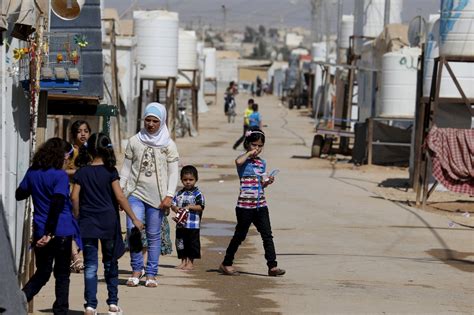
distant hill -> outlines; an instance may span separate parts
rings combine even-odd
[[[117,8],[120,14],[134,3],[137,9],[166,9],[179,12],[181,25],[192,25],[196,27],[201,23],[208,24],[216,28],[222,28],[224,24],[224,4],[226,13],[226,25],[228,29],[242,29],[247,25],[256,26],[260,25],[276,27],[299,27],[310,28],[311,14],[310,0],[137,0],[105,0],[105,6]],[[404,0],[404,10],[402,14],[402,19],[407,22],[417,15],[422,15],[427,18],[429,14],[438,13],[440,6],[440,0]],[[344,15],[353,13],[354,0],[343,0]],[[330,9],[329,15],[332,29],[336,29],[336,3]],[[132,9],[127,14],[130,19]]]

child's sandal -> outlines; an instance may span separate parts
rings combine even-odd
[[[134,287],[138,286],[139,282],[139,278],[135,277],[129,277],[126,284],[129,287]]]
[[[84,265],[83,262],[81,258],[76,258],[76,256],[75,255],[74,260],[71,264],[70,267],[71,272],[79,273],[84,269]]]
[[[145,283],[145,287],[153,288],[157,287],[158,284],[156,280],[154,279],[147,279]]]

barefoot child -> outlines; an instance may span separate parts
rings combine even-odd
[[[264,193],[264,189],[274,182],[274,177],[270,176],[265,179],[263,177],[266,171],[266,161],[260,158],[259,155],[262,151],[265,141],[265,135],[260,129],[248,130],[244,142],[244,146],[247,152],[237,157],[235,161],[240,181],[240,191],[236,208],[237,223],[234,235],[226,251],[226,255],[220,267],[220,271],[226,275],[238,275],[237,271],[232,267],[235,254],[239,246],[245,239],[251,224],[255,225],[261,236],[265,252],[265,258],[267,262],[269,276],[280,276],[284,274],[285,270],[278,268],[277,263],[268,209]]]
[[[116,163],[115,155],[109,137],[102,133],[91,135],[87,142],[87,146],[82,146],[79,155],[76,160],[76,164],[79,168],[73,177],[74,185],[71,196],[74,214],[79,214],[79,224],[83,243],[84,265],[85,263],[84,274],[85,289],[84,296],[86,301],[84,314],[89,315],[97,314],[96,308],[98,303],[97,296],[98,243],[100,239],[102,252],[102,260],[104,267],[104,274],[108,292],[108,315],[121,315],[122,311],[118,304],[118,260],[125,250],[121,235],[120,220],[118,212],[119,205],[132,220],[134,225],[139,229],[143,229],[143,224],[136,217],[131,208],[120,187],[118,173],[115,167]]]
[[[198,171],[194,166],[188,165],[182,168],[180,176],[184,188],[177,192],[173,199],[172,210],[176,213],[184,209],[189,211],[187,219],[182,225],[178,225],[176,229],[176,247],[179,259],[181,259],[181,264],[176,268],[186,270],[192,270],[194,267],[194,259],[201,259],[200,248],[200,223],[205,204],[204,197],[199,189],[195,185],[198,180]]]

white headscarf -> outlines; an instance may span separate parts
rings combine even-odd
[[[138,134],[140,141],[146,145],[153,147],[158,148],[166,147],[171,141],[169,131],[166,125],[166,117],[167,115],[165,106],[156,102],[154,102],[147,105],[143,118],[150,116],[157,117],[160,121],[160,127],[156,133],[151,134],[145,129],[147,128],[142,128]]]

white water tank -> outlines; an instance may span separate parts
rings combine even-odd
[[[424,97],[429,97],[431,88],[434,62],[434,58],[439,57],[439,41],[440,21],[439,16],[430,16],[427,29],[427,35],[425,47],[423,94]],[[450,66],[464,92],[468,98],[474,98],[474,89],[472,88],[474,85],[474,63],[461,63],[449,62]],[[445,98],[460,98],[461,96],[457,88],[445,67],[443,67],[439,96]]]
[[[355,0],[354,21],[354,26],[353,33],[357,36],[363,36],[376,37],[383,31],[385,12],[385,0]],[[390,0],[390,11],[389,22],[390,24],[397,23],[401,23],[401,14],[403,6],[403,0]],[[364,40],[360,39],[355,39],[355,49],[356,53],[360,53]]]
[[[338,40],[338,44],[339,48],[348,49],[350,44],[350,38],[353,34],[354,26],[354,16],[352,15],[343,15],[342,17],[341,26],[340,37]]]
[[[442,0],[441,3],[440,34],[440,42],[439,46],[440,50],[440,55],[451,56],[474,56],[474,0],[449,0],[451,1]]]
[[[387,53],[383,55],[382,64],[382,75],[381,98],[380,106],[377,115],[380,117],[414,117],[415,112],[416,98],[417,66],[418,58],[421,52],[419,48],[406,48],[399,51]]]
[[[197,41],[195,31],[188,31],[181,29],[179,31],[178,54],[178,69],[187,69],[192,70],[197,69]]]
[[[173,77],[177,77],[178,63],[178,32],[179,26],[178,13],[159,10],[151,11],[133,11],[134,27],[134,32],[137,39],[137,58],[144,67],[140,72],[140,77],[146,79],[155,79]]]
[[[204,48],[203,50],[205,57],[205,65],[204,74],[206,79],[215,79],[216,77],[216,49],[214,48]]]
[[[327,43],[325,42],[315,42],[317,43],[312,43],[312,47],[311,52],[313,60],[315,60],[326,59]]]

